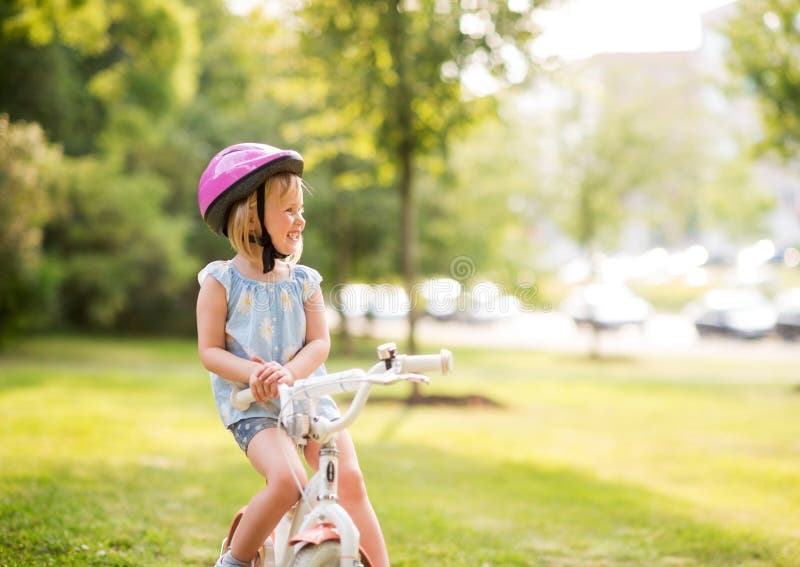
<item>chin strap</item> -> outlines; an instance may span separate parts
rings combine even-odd
[[[268,273],[273,270],[276,259],[284,260],[289,255],[282,254],[277,251],[274,246],[264,224],[266,182],[257,191],[257,213],[260,225],[261,232],[261,236],[254,239],[262,248],[262,259],[263,273]]]

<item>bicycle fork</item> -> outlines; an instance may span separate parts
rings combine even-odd
[[[360,535],[350,516],[338,502],[338,461],[339,453],[334,440],[330,440],[320,448],[318,473],[321,479],[317,496],[318,504],[305,519],[297,535],[291,540],[292,544],[303,542],[318,544],[324,541],[336,539],[340,541],[340,567],[351,567],[360,565],[359,541]]]

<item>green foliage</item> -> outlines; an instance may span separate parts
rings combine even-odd
[[[461,85],[460,74],[474,66],[480,66],[502,85],[523,81],[533,69],[522,48],[534,35],[526,22],[531,7],[516,13],[500,2],[488,2],[485,8],[462,2],[426,2],[345,3],[334,1],[316,2],[298,13],[303,23],[300,46],[309,79],[318,85],[309,92],[316,108],[298,134],[315,136],[331,142],[319,150],[321,156],[336,156],[343,148],[357,157],[380,158],[381,166],[392,168],[379,173],[378,179],[388,180],[397,175],[401,167],[399,152],[408,151],[424,163],[446,150],[452,136],[486,113],[487,107]],[[522,58],[524,71],[511,68],[510,51]],[[466,20],[474,22],[472,28],[463,31],[461,23]],[[319,84],[319,76],[327,79]]]
[[[41,299],[47,296],[50,285],[51,270],[43,263],[42,252],[43,228],[55,215],[60,206],[56,182],[56,174],[62,161],[60,149],[49,144],[41,128],[37,124],[11,123],[7,114],[0,114],[0,263],[3,267],[0,282],[0,342],[22,329],[47,319],[48,307]]]
[[[332,284],[355,280],[364,281],[379,281],[396,274],[400,249],[398,235],[400,231],[398,196],[384,187],[345,188],[340,185],[341,177],[325,164],[321,163],[308,177],[311,185],[311,194],[306,197],[306,218],[308,222],[304,235],[305,245],[302,261],[318,268]],[[340,156],[333,163],[347,162],[344,156]],[[359,165],[355,164],[351,172],[359,172]]]
[[[162,330],[169,330],[170,300],[191,276],[194,268],[193,262],[185,253],[186,223],[166,215],[162,207],[167,190],[162,180],[151,175],[124,173],[112,162],[101,162],[91,159],[74,159],[65,170],[64,180],[66,187],[65,204],[61,214],[49,225],[47,250],[51,264],[58,266],[62,279],[62,314],[69,323],[87,327],[133,329],[147,327],[152,321],[161,319]]]
[[[192,137],[175,118],[195,97],[199,43],[194,11],[178,0],[97,1],[78,3],[31,3],[20,0],[0,9],[0,52],[10,63],[0,75],[0,107],[15,115],[36,121],[71,154],[85,157],[60,162],[59,182],[63,190],[63,201],[45,220],[31,225],[46,234],[41,246],[42,273],[48,280],[47,289],[32,290],[32,299],[23,302],[20,291],[9,291],[3,300],[17,305],[39,304],[39,313],[53,307],[39,323],[131,330],[158,329],[162,330],[191,329],[195,263],[187,253],[186,241],[196,213],[178,200],[194,201],[195,172],[206,153],[189,141]],[[15,163],[20,156],[11,155],[11,167],[23,167]]]
[[[708,180],[706,185],[701,187],[696,196],[699,206],[699,216],[698,221],[701,225],[717,227],[733,237],[738,239],[763,233],[766,214],[775,206],[775,198],[768,188],[754,182],[752,175],[752,161],[744,158],[721,162],[714,176]]]
[[[75,4],[50,2],[38,3],[16,0],[0,12],[0,26],[6,32],[0,41],[0,54],[11,63],[9,68],[5,68],[0,81],[0,107],[10,112],[12,119],[24,118],[42,123],[51,138],[63,144],[68,154],[83,154],[96,149],[96,137],[103,133],[107,143],[121,138],[128,141],[147,129],[155,118],[190,100],[195,92],[198,41],[193,12],[179,0],[96,0]],[[139,121],[140,128],[132,132],[130,116],[145,113],[148,119]],[[119,137],[108,133],[119,130]]]
[[[48,137],[62,145],[67,155],[87,154],[95,149],[96,139],[105,124],[106,111],[100,101],[87,91],[85,83],[88,76],[85,67],[91,67],[76,49],[60,44],[50,44],[38,47],[14,38],[0,36],[0,60],[4,61],[0,75],[0,109],[9,114],[14,121],[21,120],[37,122],[43,127]]]
[[[540,73],[526,46],[538,32],[531,16],[542,2],[427,0],[410,1],[273,3],[278,16],[255,11],[247,16],[232,15],[223,0],[10,0],[0,4],[0,112],[8,114],[6,130],[39,152],[9,154],[0,172],[24,172],[32,215],[19,214],[18,193],[4,195],[1,216],[26,223],[27,246],[4,232],[0,244],[4,258],[23,258],[20,271],[2,280],[3,328],[60,325],[122,330],[192,329],[196,270],[207,261],[232,254],[226,241],[211,234],[196,213],[196,182],[212,153],[229,144],[249,140],[296,148],[305,155],[307,176],[314,190],[309,198],[305,261],[321,269],[329,284],[352,280],[413,279],[417,270],[445,275],[454,257],[469,256],[479,274],[510,283],[531,268],[526,243],[554,218],[580,241],[614,242],[621,225],[634,214],[667,244],[700,227],[715,225],[737,234],[754,229],[770,202],[751,184],[747,162],[729,162],[719,172],[703,132],[711,128],[683,82],[653,86],[623,69],[608,80],[639,96],[590,100],[553,131],[527,121],[498,95]],[[797,37],[787,18],[794,4],[762,1],[739,6],[744,16],[730,28],[743,35],[736,56],[754,70],[756,56],[767,62],[752,85],[774,109],[772,123],[790,131],[795,64],[788,56]],[[775,30],[761,26],[763,10],[773,9],[782,24]],[[561,140],[567,146],[555,161],[547,140]],[[509,125],[492,119],[499,109]]]
[[[3,35],[22,39],[34,47],[41,47],[55,43],[59,43],[87,54],[97,54],[108,47],[107,33],[111,20],[107,0],[89,0],[81,2],[63,2],[56,0],[9,0],[2,13],[2,27]]]
[[[800,148],[800,59],[797,55],[800,44],[800,23],[798,19],[800,4],[797,0],[753,0],[736,4],[737,16],[729,21],[723,29],[730,42],[727,61],[731,71],[744,82],[744,90],[758,99],[764,128],[764,136],[759,145],[760,151],[770,151],[787,158],[796,157]]]
[[[104,54],[108,65],[94,75],[89,82],[89,87],[98,97],[124,112],[128,105],[148,110],[157,116],[180,104],[188,102],[194,96],[196,79],[196,62],[199,46],[193,11],[179,0],[130,0],[122,2],[109,1],[108,8],[114,16],[109,29],[110,50]]]
[[[335,190],[377,190],[393,186],[399,199],[397,214],[401,236],[384,240],[398,247],[397,269],[409,291],[416,282],[418,267],[418,177],[424,172],[436,177],[444,177],[447,154],[453,140],[495,108],[491,97],[481,98],[463,87],[462,76],[476,69],[496,80],[498,88],[523,81],[533,73],[526,45],[535,33],[530,23],[531,4],[514,11],[506,2],[478,2],[436,1],[343,2],[328,0],[305,5],[297,10],[299,38],[297,47],[307,81],[297,81],[305,93],[300,106],[308,110],[301,121],[286,130],[287,139],[306,141],[310,163],[326,163]],[[349,279],[348,266],[358,263],[347,256],[337,258],[340,280]],[[409,338],[413,352],[414,316],[410,315]],[[352,241],[338,241],[339,249],[349,249]],[[356,163],[357,170],[342,165]],[[386,197],[375,195],[386,204]],[[338,226],[328,232],[335,235]]]
[[[421,177],[419,202],[420,264],[424,273],[471,280],[485,278],[513,286],[522,272],[528,267],[533,256],[526,233],[531,219],[530,207],[540,188],[533,163],[536,150],[528,141],[528,136],[534,135],[528,127],[488,118],[467,135],[452,143],[448,157],[448,175],[427,175]],[[467,274],[453,274],[454,263],[468,262]]]

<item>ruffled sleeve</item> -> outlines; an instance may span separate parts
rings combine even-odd
[[[210,263],[198,273],[198,282],[202,285],[205,280],[208,276],[211,276],[222,284],[226,291],[226,296],[229,295],[231,287],[231,275],[229,262],[225,261],[215,261]]]
[[[301,265],[294,266],[294,268],[298,282],[302,285],[302,300],[304,303],[316,292],[321,290],[322,277],[316,269]]]

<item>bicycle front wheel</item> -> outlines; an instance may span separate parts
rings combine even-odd
[[[340,563],[340,543],[334,540],[330,540],[317,545],[310,544],[302,548],[291,563],[291,567],[339,567]],[[369,564],[364,562],[362,557],[360,565],[364,567],[369,567]]]
[[[317,545],[310,544],[303,547],[295,557],[291,564],[292,567],[339,567],[340,545],[338,541],[330,540]]]

